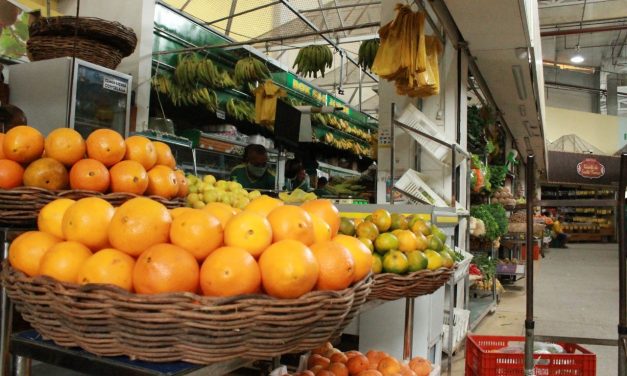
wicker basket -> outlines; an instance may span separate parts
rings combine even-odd
[[[45,189],[33,187],[21,187],[8,190],[0,189],[0,225],[13,226],[33,226],[42,207],[54,200],[60,198],[68,198],[76,200],[87,197],[99,197],[109,202],[114,206],[118,206],[130,199],[139,196],[129,193],[113,193],[105,194],[93,191],[77,190],[52,191]],[[159,196],[151,196],[149,197],[163,204],[169,208],[174,208],[183,206],[184,200],[180,198],[169,200]]]
[[[408,297],[413,298],[425,295],[431,294],[444,285],[451,277],[454,273],[457,265],[456,263],[452,268],[442,268],[433,271],[429,270],[422,270],[404,275],[389,273],[375,274],[374,281],[368,300],[373,300],[377,299],[390,301]]]
[[[68,347],[79,346],[88,351],[103,356],[127,355],[131,358],[155,362],[185,361],[198,364],[206,364],[241,357],[248,359],[265,359],[285,353],[307,351],[338,335],[364,302],[373,282],[373,278],[367,278],[342,291],[313,291],[297,299],[277,299],[264,295],[244,295],[228,298],[209,298],[190,293],[178,293],[154,295],[136,295],[109,285],[78,285],[59,282],[47,277],[29,277],[7,265],[5,261],[1,277],[8,295],[26,320],[46,338]]]
[[[59,36],[38,36],[30,38],[27,42],[28,56],[31,61],[36,61],[71,56],[111,69],[115,69],[119,64],[123,56],[118,50],[107,45],[96,41],[79,37],[75,38]]]

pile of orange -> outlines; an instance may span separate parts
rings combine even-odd
[[[11,189],[22,185],[57,190],[72,188],[100,192],[120,192],[161,196],[167,198],[187,196],[187,184],[183,172],[175,170],[176,164],[169,146],[160,142],[154,142],[143,136],[132,136],[125,139],[117,132],[107,129],[99,129],[90,134],[86,140],[75,130],[68,128],[58,128],[45,137],[35,128],[24,125],[12,128],[5,134],[0,133],[0,189]]]
[[[210,203],[201,209],[183,207],[169,210],[160,203],[147,197],[134,198],[115,208],[105,200],[93,197],[78,200],[58,199],[45,206],[38,216],[38,230],[22,234],[10,245],[9,260],[12,266],[30,276],[44,275],[66,282],[83,284],[92,283],[108,283],[141,294],[176,292],[200,293],[210,296],[229,296],[261,292],[279,298],[297,298],[312,290],[341,290],[366,277],[372,268],[371,251],[355,238],[337,234],[340,214],[329,200],[313,200],[300,207],[284,205],[281,201],[265,195],[253,200],[242,212],[223,203]]]
[[[313,350],[308,359],[307,370],[293,374],[285,374],[281,376],[428,376],[432,370],[432,365],[428,360],[421,357],[414,357],[407,363],[402,362],[390,355],[382,351],[371,350],[364,354],[357,351],[351,351],[343,352],[335,348],[328,342],[318,348]]]

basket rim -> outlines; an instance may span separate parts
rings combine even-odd
[[[449,268],[442,267],[435,270],[424,269],[407,274],[385,273],[374,274],[375,281],[386,279],[390,280],[388,279],[399,281],[407,281],[412,280],[419,276],[421,277],[424,275],[433,276],[437,276],[448,273],[452,273],[458,268],[459,264],[458,262],[455,262],[453,266]]]

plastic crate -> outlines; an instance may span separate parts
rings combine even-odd
[[[450,143],[440,129],[444,127],[439,127],[423,113],[411,104],[408,104],[397,117],[397,121],[404,124],[409,127],[423,132],[435,137],[440,140]],[[423,149],[430,153],[434,158],[450,165],[451,158],[450,156],[451,152],[449,148],[416,133],[408,132],[412,138],[422,145]]]
[[[469,325],[470,311],[458,308],[454,308],[453,321],[453,349],[457,348],[458,344],[464,339],[467,333]],[[450,316],[448,311],[444,311],[443,342],[442,350],[449,355],[452,351],[448,347],[449,343],[448,338],[449,334]]]
[[[401,191],[419,199],[428,204],[439,207],[448,207],[448,204],[424,182],[420,176],[420,173],[412,169],[408,169],[394,185],[395,188]]]
[[[468,334],[466,344],[466,355],[465,376],[495,376],[524,375],[524,353],[511,354],[495,352],[498,350],[507,347],[510,341],[520,342],[525,340],[523,336],[485,336]],[[575,376],[596,376],[596,355],[588,350],[576,344],[557,343],[568,353],[560,354],[534,354],[535,368],[535,375],[544,376],[558,376],[562,375]]]

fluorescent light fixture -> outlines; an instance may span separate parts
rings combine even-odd
[[[519,112],[521,116],[522,117],[526,117],[526,109],[525,105],[520,105],[519,108]]]
[[[583,56],[580,52],[580,48],[579,45],[577,45],[576,50],[576,54],[571,57],[570,61],[573,63],[581,63],[585,60]]]
[[[523,101],[527,99],[527,95],[526,88],[524,82],[522,68],[520,65],[513,65],[512,68],[513,75],[515,82],[516,87],[518,96],[521,101]]]

